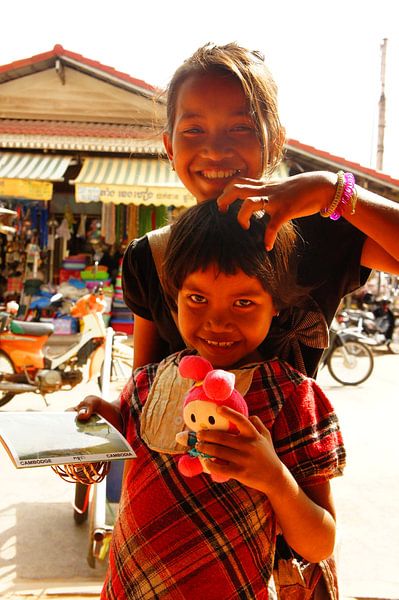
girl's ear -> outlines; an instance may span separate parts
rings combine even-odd
[[[163,143],[170,162],[171,162],[173,166],[173,149],[171,139],[169,133],[165,132],[163,134]]]

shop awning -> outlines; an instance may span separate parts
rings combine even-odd
[[[78,177],[69,183],[75,184],[75,197],[77,202],[86,202],[101,201],[107,203],[126,204],[187,207],[195,205],[195,199],[184,187],[165,159],[96,158],[84,158],[84,164]]]
[[[51,200],[53,189],[52,181],[63,181],[64,175],[72,159],[70,156],[34,154],[24,153],[2,153],[0,156],[0,196],[8,196],[33,200]]]

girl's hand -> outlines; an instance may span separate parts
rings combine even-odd
[[[202,430],[197,433],[198,440],[196,448],[200,451],[215,457],[219,461],[207,460],[207,466],[211,473],[222,475],[227,478],[233,478],[245,485],[266,493],[277,478],[277,474],[282,471],[282,464],[274,449],[270,433],[257,416],[248,418],[228,407],[222,407],[217,411],[234,424],[239,429],[239,434],[215,430]]]
[[[260,210],[265,210],[270,216],[270,221],[267,227],[265,237],[265,246],[268,251],[272,248],[278,231],[282,224],[292,219],[312,215],[329,206],[335,194],[336,174],[325,171],[314,171],[316,172],[305,173],[282,179],[272,181],[238,178],[228,184],[217,200],[220,211],[227,211],[230,204],[239,199],[244,201],[238,215],[238,220],[243,228],[248,229],[250,224],[250,219],[253,213]]]
[[[117,428],[121,432],[123,432],[123,425],[119,403],[110,403],[97,396],[89,395],[73,409],[78,412],[77,419],[80,421],[87,421],[95,413],[101,416]]]
[[[80,421],[85,421],[89,420],[94,413],[101,414],[101,406],[103,402],[102,398],[93,395],[85,396],[85,399],[72,409],[78,412],[77,419]]]
[[[218,411],[238,427],[238,434],[213,430],[205,430],[197,432],[197,438],[201,440],[196,446],[201,452],[209,454],[223,463],[207,460],[207,466],[211,474],[221,475],[226,479],[230,477],[267,495],[276,515],[277,521],[289,545],[310,562],[317,562],[331,555],[334,549],[335,531],[334,511],[329,481],[312,487],[306,492],[301,488],[279,458],[274,449],[270,433],[257,417],[248,418],[227,407],[221,407]]]

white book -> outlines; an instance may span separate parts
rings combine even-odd
[[[78,421],[76,412],[69,411],[61,412],[8,412],[0,412],[0,440],[16,468],[23,468],[56,465],[90,463],[102,461],[123,460],[137,457],[134,451],[120,432],[104,418],[98,415],[94,415],[87,421]]]

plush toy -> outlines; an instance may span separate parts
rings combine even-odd
[[[227,406],[248,417],[248,407],[242,395],[234,388],[235,380],[235,374],[219,369],[214,369],[209,361],[199,356],[184,356],[180,362],[179,371],[182,377],[192,379],[196,382],[185,396],[183,407],[183,418],[186,425],[189,429],[177,434],[175,439],[178,443],[189,447],[188,452],[179,459],[178,466],[180,472],[184,475],[190,477],[197,475],[203,472],[209,473],[204,460],[213,458],[196,450],[195,445],[197,440],[196,432],[206,429],[213,429],[227,431],[237,431],[235,425],[217,413],[217,406]],[[221,476],[210,475],[214,482],[223,482],[229,479]]]

